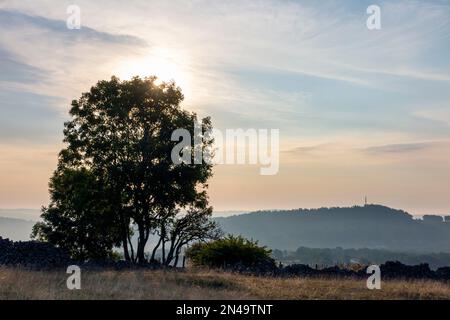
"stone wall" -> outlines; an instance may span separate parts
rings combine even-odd
[[[72,262],[68,254],[59,248],[47,243],[35,241],[24,241],[14,242],[8,239],[4,239],[0,236],[0,265],[13,266],[19,266],[37,269],[67,267]]]

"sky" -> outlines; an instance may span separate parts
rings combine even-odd
[[[450,1],[309,1],[266,0],[252,1],[147,1],[92,1],[0,0],[0,208],[38,208],[48,203],[48,181],[56,165],[58,152],[62,148],[63,124],[67,120],[71,100],[76,99],[98,81],[116,75],[125,80],[135,75],[143,76],[155,75],[164,80],[175,80],[185,95],[183,108],[211,117],[215,128],[260,128],[280,130],[280,162],[278,175],[260,176],[258,165],[217,165],[210,183],[210,201],[216,210],[248,210],[359,205],[368,197],[368,201],[406,210],[413,214],[450,214]],[[81,30],[66,28],[67,7],[74,4],[81,9]],[[369,30],[366,25],[368,5],[380,6],[381,30]]]

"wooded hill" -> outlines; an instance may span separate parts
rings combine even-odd
[[[294,251],[301,246],[312,248],[371,248],[413,252],[450,252],[450,221],[445,222],[442,216],[425,216],[423,220],[414,219],[412,215],[406,212],[379,205],[367,205],[363,206],[311,209],[302,209],[279,211],[261,211],[224,218],[216,218],[224,231],[231,234],[240,235],[257,240],[273,249],[288,250]]]

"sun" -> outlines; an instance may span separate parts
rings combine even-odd
[[[128,80],[135,76],[145,77],[148,76],[156,76],[160,82],[174,81],[182,90],[185,95],[190,91],[188,66],[186,58],[169,50],[160,48],[155,48],[148,53],[135,58],[132,58],[119,62],[119,66],[116,74],[121,79]]]

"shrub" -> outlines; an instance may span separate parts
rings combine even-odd
[[[264,246],[259,246],[257,241],[249,240],[242,237],[229,235],[228,237],[205,243],[197,243],[192,245],[186,252],[186,256],[195,265],[199,265],[211,267],[227,268],[232,267],[258,268],[270,266],[276,266],[274,261],[270,256],[272,251]]]

